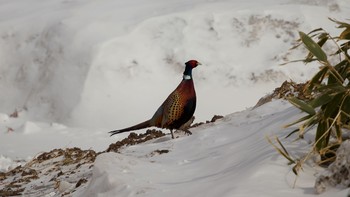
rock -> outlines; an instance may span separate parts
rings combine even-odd
[[[341,144],[336,153],[337,156],[335,161],[321,174],[317,177],[314,188],[318,194],[323,193],[329,187],[348,188],[350,185],[350,141],[346,140]]]
[[[57,184],[58,188],[57,186],[57,191],[58,189],[59,193],[63,193],[69,190],[71,190],[72,186],[73,188],[72,184],[66,181],[62,180],[63,181],[58,181]]]

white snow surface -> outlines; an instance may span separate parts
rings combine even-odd
[[[215,114],[227,115],[223,121],[194,129],[194,135],[174,140],[167,139],[126,148],[122,154],[111,153],[99,155],[93,170],[93,176],[86,190],[80,190],[74,195],[107,196],[258,196],[313,196],[314,168],[306,169],[295,189],[292,188],[294,177],[285,162],[266,141],[265,136],[275,133],[280,137],[289,132],[281,127],[301,115],[284,102],[278,101],[254,110],[249,109],[259,98],[270,92],[286,80],[305,81],[318,69],[316,65],[293,64],[285,66],[278,66],[288,60],[301,59],[306,53],[302,49],[292,52],[288,50],[297,38],[299,30],[307,32],[315,28],[322,27],[332,33],[338,32],[327,17],[343,20],[349,18],[350,5],[348,0],[264,0],[257,1],[225,0],[196,0],[192,1],[176,0],[135,0],[131,1],[111,0],[60,0],[54,1],[32,0],[0,0],[0,171],[6,171],[44,151],[49,151],[55,148],[79,147],[83,149],[105,150],[109,144],[123,138],[128,134],[109,137],[107,131],[133,125],[150,118],[162,102],[181,80],[185,61],[195,59],[204,64],[193,71],[197,95],[196,122],[208,120]],[[168,149],[169,153],[150,157],[150,153],[157,149]],[[324,195],[345,196],[345,190],[331,190]],[[290,146],[295,152],[299,152],[299,144]]]
[[[287,160],[279,155],[273,147],[266,141],[265,136],[270,136],[274,133],[282,139],[292,129],[282,129],[281,125],[289,123],[301,116],[300,112],[285,101],[278,100],[252,110],[247,110],[229,115],[219,121],[192,129],[193,135],[172,140],[169,136],[163,137],[152,142],[128,147],[118,153],[105,153],[98,156],[95,162],[92,179],[89,183],[86,190],[81,190],[75,195],[88,196],[207,196],[264,196],[268,197],[279,196],[293,197],[298,196],[314,196],[315,192],[313,188],[315,176],[319,169],[311,164],[305,164],[304,171],[297,180],[295,188],[293,186],[296,177],[287,165]],[[306,149],[311,145],[306,142],[312,138],[308,134],[305,140],[292,143],[291,140],[283,140],[286,146],[294,156],[300,156],[306,153]],[[343,196],[347,195],[347,190],[333,189],[318,196]],[[169,150],[169,153],[155,154],[156,150]]]

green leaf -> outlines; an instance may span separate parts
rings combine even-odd
[[[341,22],[337,20],[330,18],[328,19],[338,24],[339,25],[338,28],[345,28],[350,27],[350,24],[343,22]]]
[[[341,85],[344,83],[344,79],[341,73],[340,73],[332,66],[330,66],[329,78],[328,83],[328,84],[333,83],[337,83]]]
[[[310,118],[303,124],[299,127],[299,138],[303,138],[305,133],[309,130],[305,130],[305,128],[309,128],[314,125],[318,123],[319,120],[317,115],[315,115]]]
[[[320,121],[317,128],[315,140],[316,144],[316,150],[319,151],[326,147],[328,143],[327,139],[326,141],[326,136],[325,132],[328,130],[327,123],[327,122],[323,120],[321,121]]]
[[[283,63],[280,64],[278,65],[283,66],[291,63],[304,62],[305,64],[305,59],[301,59],[297,60],[290,61]],[[316,60],[316,59],[315,58],[315,60]]]
[[[327,33],[322,33],[318,36],[319,40],[317,43],[321,48],[326,42],[329,38]],[[314,55],[310,52],[307,56],[305,60],[306,63],[314,61],[313,57]]]
[[[333,126],[335,126],[336,134],[338,141],[342,141],[342,129],[340,125],[336,124]]]
[[[279,153],[283,156],[288,160],[291,162],[289,163],[295,163],[295,160],[291,158],[291,157],[283,145],[277,137],[275,137],[277,142],[278,142],[278,144],[283,148],[281,149],[274,144],[272,142],[270,138],[266,136],[266,138],[268,141],[277,151]]]
[[[347,28],[340,34],[339,39],[345,39],[349,40],[350,38],[350,27]]]
[[[298,175],[298,171],[297,166],[296,164],[292,169],[293,173],[296,175]]]
[[[292,170],[294,174],[298,176],[298,172],[302,169],[302,164],[299,160],[293,167]]]
[[[317,91],[320,92],[327,92],[329,94],[338,94],[342,93],[346,91],[346,88],[341,84],[335,83],[331,83],[333,84],[324,85],[317,88]]]
[[[310,127],[314,125],[319,122],[319,116],[317,115],[315,115],[313,116],[305,122],[303,126],[306,128]],[[303,135],[303,133],[300,134]]]
[[[314,85],[318,85],[321,84],[327,73],[329,69],[327,66],[324,66],[319,72],[314,75],[314,76],[310,81],[307,86],[307,90],[309,91],[313,91],[311,90],[316,86]]]
[[[315,29],[308,33],[309,34],[316,33],[317,32],[321,32],[319,31],[324,32],[324,29],[322,28],[318,28],[316,29]]]
[[[338,54],[343,53],[345,55],[349,55],[346,53],[350,48],[350,41],[348,42],[343,43],[339,46],[341,46],[340,49],[339,49],[333,54]]]
[[[287,98],[289,102],[301,110],[311,115],[315,115],[316,113],[316,112],[313,107],[303,101],[300,100],[294,97],[291,97]]]
[[[349,93],[347,94],[346,94],[341,106],[340,107],[343,113],[348,114],[350,114],[350,97]],[[341,122],[345,124],[345,123],[349,118],[349,116],[348,118],[345,114],[341,119]]]
[[[323,117],[325,120],[329,118],[330,118],[334,119],[338,113],[341,102],[343,99],[344,93],[339,93],[341,94],[336,94],[332,100],[326,105],[322,106],[321,108],[323,111]]]
[[[330,94],[327,92],[323,94],[310,101],[308,104],[314,108],[316,108],[326,104],[330,102],[334,97],[334,95],[332,94]]]
[[[321,48],[326,42],[329,38],[327,33],[324,33],[319,36],[319,41],[317,43]]]
[[[343,60],[336,65],[334,66],[335,70],[336,70],[341,73],[345,71],[343,70],[348,67],[349,67],[349,61],[345,59]]]
[[[307,120],[313,116],[314,115],[307,115],[295,121],[284,126],[284,128],[286,128],[296,124],[304,121]],[[289,133],[288,137],[290,135]],[[297,130],[299,130],[298,128]],[[294,130],[293,132],[295,132]]]
[[[313,41],[309,36],[304,33],[300,31],[299,34],[302,41],[306,47],[318,60],[322,62],[326,62],[327,60],[327,55],[325,53],[318,44]]]
[[[291,136],[293,134],[299,131],[299,128],[298,128],[294,130],[288,134],[285,138],[287,138]]]
[[[281,142],[277,136],[276,139],[276,140],[286,154],[288,156],[290,156],[288,152]],[[294,161],[294,160],[293,159],[293,161]]]

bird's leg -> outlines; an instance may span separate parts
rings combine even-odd
[[[184,132],[189,135],[192,135],[192,132],[187,129],[183,129]]]
[[[173,139],[174,139],[174,135],[172,129],[170,129],[171,134],[172,138]]]
[[[192,116],[191,119],[189,119],[186,123],[182,125],[179,129],[180,130],[184,131],[186,134],[191,135],[192,135],[192,131],[191,133],[188,129],[190,128],[190,126],[193,122],[195,118],[195,116]]]

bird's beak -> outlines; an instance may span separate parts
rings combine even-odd
[[[199,65],[203,65],[199,62],[197,62],[197,66]]]

